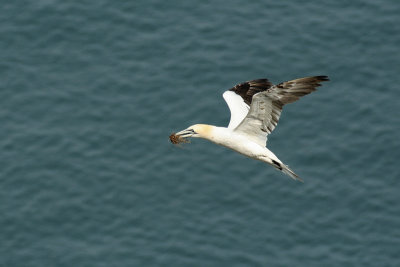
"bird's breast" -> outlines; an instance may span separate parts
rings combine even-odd
[[[219,145],[220,145],[224,146],[244,155],[251,157],[256,157],[260,155],[264,154],[265,148],[243,136],[233,132],[224,136],[216,136],[209,141],[211,141]]]

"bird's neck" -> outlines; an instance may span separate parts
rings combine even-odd
[[[206,127],[207,131],[203,132],[201,136],[200,137],[208,140],[215,143],[219,144],[224,145],[224,142],[229,139],[232,134],[232,130],[229,129],[225,127],[219,127],[211,125],[207,125]]]

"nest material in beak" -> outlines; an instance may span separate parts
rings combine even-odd
[[[170,140],[172,144],[176,145],[177,144],[184,143],[188,143],[191,142],[187,139],[178,135],[175,134],[177,133],[172,133],[169,137]]]

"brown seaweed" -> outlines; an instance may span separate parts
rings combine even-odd
[[[175,144],[188,143],[191,142],[186,138],[179,136],[174,133],[172,133],[169,137],[170,140],[172,144],[177,145]]]

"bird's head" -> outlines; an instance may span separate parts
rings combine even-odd
[[[177,133],[174,133],[169,136],[171,143],[176,144],[184,143],[188,143],[190,141],[186,138],[192,137],[201,138],[207,139],[212,141],[213,137],[213,132],[212,132],[215,127],[210,125],[202,124],[195,124]]]
[[[177,136],[183,138],[193,137],[202,138],[206,138],[210,136],[210,133],[212,129],[212,126],[204,124],[195,124],[175,134]]]
[[[181,131],[176,133],[177,136],[185,138],[190,137],[196,137],[205,138],[209,135],[211,130],[211,126],[210,125],[202,124],[196,124],[191,126],[190,126],[184,130]]]

